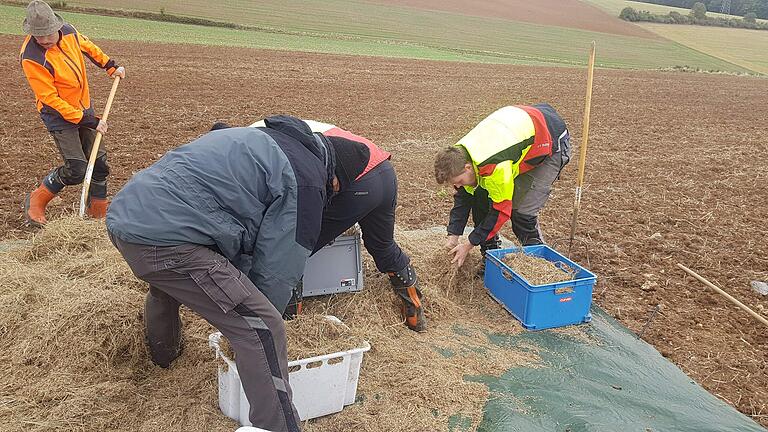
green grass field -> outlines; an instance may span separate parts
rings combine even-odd
[[[647,29],[663,37],[699,51],[738,65],[755,72],[768,74],[768,31],[685,25],[674,25],[647,23],[637,23],[642,27]],[[586,0],[609,12],[618,14],[621,9],[628,6],[638,9],[648,10],[655,13],[667,13],[672,10],[676,10],[683,14],[687,14],[688,10],[671,7],[624,0]],[[713,16],[729,16],[707,12]]]
[[[660,35],[700,51],[723,59],[760,73],[768,74],[768,31],[712,27],[680,25],[672,25],[644,23],[641,26]]]
[[[691,10],[677,7],[634,1],[624,0],[583,0],[597,6],[613,15],[617,16],[624,7],[631,7],[637,10],[644,10],[658,14],[667,14],[672,11],[676,11],[686,16]],[[718,13],[714,11],[710,11],[706,14],[712,17],[735,18],[740,18],[735,16]],[[757,20],[760,21],[767,21],[765,20]]]
[[[244,0],[231,0],[232,7],[211,8],[206,0],[160,1],[143,0],[130,4],[135,9],[159,12],[161,4],[165,12],[259,26],[264,31],[249,31],[70,13],[61,14],[84,33],[99,39],[109,39],[238,46],[346,54],[362,54],[380,56],[443,60],[535,65],[582,65],[586,63],[588,48],[592,40],[596,41],[598,49],[597,66],[620,68],[651,69],[679,66],[734,72],[747,72],[745,68],[669,41],[632,37],[495,19],[378,5],[346,0],[311,0],[307,2],[270,0],[255,2]],[[0,33],[20,34],[24,10],[20,7],[0,6]],[[122,4],[113,0],[105,0],[98,5],[105,6]]]

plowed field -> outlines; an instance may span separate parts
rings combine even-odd
[[[764,229],[768,204],[765,129],[767,80],[713,75],[598,70],[595,77],[588,165],[575,257],[599,275],[594,300],[634,331],[640,331],[656,305],[663,305],[643,337],[711,392],[768,426],[767,332],[750,317],[675,268],[677,261],[691,267],[758,311],[765,311],[768,301],[749,289],[750,280],[768,280],[768,230]],[[558,108],[570,125],[576,143],[580,142],[585,80],[584,70],[518,67],[335,56],[231,48],[129,43],[101,43],[102,48],[127,67],[128,77],[120,86],[110,118],[110,132],[105,141],[110,151],[112,192],[134,172],[152,163],[164,152],[204,133],[216,119],[242,126],[269,114],[286,113],[333,123],[367,136],[393,154],[401,185],[398,224],[409,227],[427,227],[445,223],[452,199],[432,181],[432,156],[436,149],[453,142],[491,111],[503,105],[546,101]],[[0,149],[0,238],[26,235],[19,209],[23,198],[58,161],[58,155],[34,108],[34,100],[17,63],[19,37],[0,36]],[[550,241],[568,236],[577,163],[567,166],[541,221]],[[110,81],[95,68],[90,77],[97,113],[103,109]],[[71,212],[80,190],[71,187],[51,209],[48,216]]]
[[[547,25],[624,35],[651,38],[657,37],[640,27],[618,19],[616,15],[609,15],[604,11],[593,5],[579,0],[539,0],[534,2],[523,0],[474,0],[469,8],[466,2],[459,0],[372,0],[376,3],[388,4],[468,15],[505,19]]]

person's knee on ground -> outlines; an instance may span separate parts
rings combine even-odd
[[[512,220],[513,231],[520,242],[523,246],[543,244],[543,236],[540,230],[538,222],[538,216],[534,215],[526,215],[516,211],[513,211]]]
[[[159,366],[165,368],[169,367],[171,362],[179,356],[182,350],[181,323],[179,312],[180,303],[170,296],[152,286],[146,295],[144,319],[146,340],[152,361]]]
[[[411,329],[418,332],[426,330],[426,320],[422,300],[423,296],[418,287],[418,279],[414,268],[409,263],[406,267],[396,272],[388,272],[391,284],[396,294],[401,298],[403,303],[402,310],[406,325]]]

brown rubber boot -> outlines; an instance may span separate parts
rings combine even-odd
[[[100,198],[90,197],[89,204],[87,210],[87,215],[92,218],[99,219],[105,218],[106,216],[108,205],[108,200],[104,198]]]
[[[56,195],[42,184],[41,184],[31,193],[26,195],[24,206],[25,217],[28,225],[38,227],[40,227],[47,223],[45,216],[45,210],[47,205]]]
[[[415,271],[412,266],[409,265],[398,272],[392,272],[388,273],[389,278],[395,292],[403,301],[402,311],[405,323],[410,329],[418,332],[422,332],[426,330],[426,320],[423,305],[421,301],[422,295],[418,287],[418,283]]]

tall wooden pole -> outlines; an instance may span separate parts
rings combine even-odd
[[[94,167],[102,137],[101,132],[97,132],[91,151],[83,183],[80,203],[79,216],[83,217],[85,213],[86,205],[88,199],[90,186]],[[101,120],[107,121],[113,100],[120,80],[120,76],[115,76],[114,80]]]
[[[588,73],[586,99],[583,122],[582,141],[580,148],[580,155],[578,169],[577,185],[575,191],[575,198],[571,228],[569,242],[568,255],[570,256],[574,240],[581,198],[587,150],[591,104],[595,55],[595,42],[592,43],[588,66]]]

